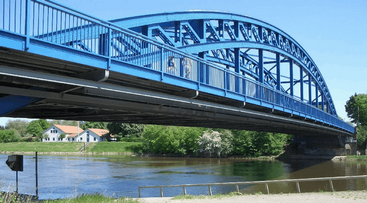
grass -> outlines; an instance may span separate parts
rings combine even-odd
[[[95,153],[112,152],[122,153],[129,152],[137,152],[138,149],[141,142],[101,142],[94,146],[94,148],[90,151]]]
[[[18,151],[23,152],[36,152],[34,151],[43,152],[78,152],[84,145],[84,143],[79,143],[75,142],[73,143],[53,142],[49,142],[45,143],[41,142],[15,142],[13,143],[0,143],[0,147],[1,151],[10,151],[14,152]]]
[[[75,198],[71,198],[54,200],[46,200],[41,202],[50,203],[78,203],[82,202],[91,203],[102,203],[100,202],[107,203],[139,203],[139,201],[137,200],[126,198],[125,197],[119,198],[106,197],[100,194],[96,194],[90,195],[83,194]],[[7,203],[14,202],[16,203],[19,202],[25,203],[38,202],[29,198],[19,198],[17,195],[9,193],[3,193],[1,194],[0,195],[0,203]]]
[[[84,142],[15,142],[13,143],[0,143],[0,147],[1,151],[22,152],[36,152],[34,151],[43,152],[80,152],[80,149],[84,147]],[[96,153],[111,152],[119,153],[132,152],[139,152],[139,146],[142,142],[101,142],[99,143],[92,143],[87,147],[86,152],[92,152]]]
[[[347,155],[347,159],[352,160],[367,160],[367,155],[359,155],[361,156],[353,155]]]

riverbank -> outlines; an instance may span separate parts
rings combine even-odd
[[[74,143],[56,142],[16,142],[12,143],[0,143],[0,154],[14,154],[33,155],[36,151],[40,154],[49,155],[130,155],[134,154],[136,147],[142,143],[140,142],[108,142],[90,143],[72,142]]]
[[[0,143],[0,154],[10,154],[33,155],[37,151],[39,155],[69,155],[82,156],[86,155],[90,156],[97,155],[125,155],[147,157],[179,157],[188,158],[194,156],[188,156],[157,154],[143,154],[138,146],[142,144],[142,142],[111,142],[89,143],[75,142],[71,143],[59,142],[17,142],[13,143]],[[314,156],[291,154],[283,154],[279,156],[242,157],[240,156],[230,156],[225,158],[234,159],[263,160],[322,160],[343,161],[354,160],[352,161],[367,160],[367,155],[363,155],[359,156],[355,155],[343,156]],[[197,159],[201,157],[193,157]]]
[[[302,203],[327,202],[340,203],[353,203],[366,202],[367,198],[367,191],[345,191],[341,192],[328,192],[291,194],[273,194],[267,195],[263,194],[230,196],[216,196],[212,197],[206,196],[192,196],[181,198],[182,197],[166,198],[142,198],[137,200],[142,203],[234,203],[241,202],[262,203],[266,203],[270,202],[275,203],[295,203],[293,202]]]

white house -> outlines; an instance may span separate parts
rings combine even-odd
[[[69,137],[75,137],[79,133],[83,132],[83,129],[79,128],[76,126],[57,125],[53,125],[42,133],[43,135],[47,135],[45,139],[42,139],[43,142],[64,142],[69,141],[68,138]],[[60,135],[65,134],[65,138],[61,139],[60,136]]]
[[[85,130],[78,135],[73,136],[69,136],[69,140],[70,142],[73,138],[75,142],[99,142],[108,140],[109,135],[109,131],[105,129],[99,129],[89,128]]]
[[[91,128],[84,130],[75,126],[57,125],[53,125],[42,133],[43,135],[47,135],[45,139],[42,139],[43,142],[99,142],[108,140],[112,140],[111,141],[115,140],[114,136],[110,135],[109,131],[105,129],[97,129]],[[61,134],[65,134],[65,138],[60,138]]]

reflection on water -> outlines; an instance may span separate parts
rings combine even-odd
[[[278,161],[254,161],[238,159],[213,159],[191,158],[146,158],[126,156],[77,157],[59,156],[39,156],[39,193],[41,199],[50,199],[71,197],[85,193],[98,193],[118,197],[124,196],[131,197],[138,197],[138,186],[186,184],[266,180],[294,178],[324,177],[329,176],[360,175],[367,174],[366,162],[296,161],[286,163]],[[24,156],[24,172],[19,172],[19,193],[35,194],[35,173],[33,156]],[[8,155],[0,155],[0,190],[5,191],[15,191],[15,172],[11,171],[5,163]],[[335,190],[353,190],[365,187],[364,180],[359,181],[335,181],[334,186]],[[330,190],[327,181],[319,183],[301,183],[302,192],[311,191]],[[269,184],[270,192],[275,193],[283,192],[284,193],[297,191],[294,183],[283,184]],[[187,193],[195,195],[208,194],[207,187],[188,187]],[[241,190],[247,192],[265,192],[264,184],[255,186],[241,186]],[[175,196],[183,193],[182,188],[164,188],[164,196]],[[235,186],[219,187],[212,187],[213,193],[227,193],[235,190]],[[159,196],[159,189],[142,189],[142,197]]]

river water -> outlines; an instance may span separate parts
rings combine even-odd
[[[279,161],[266,161],[235,159],[177,158],[155,158],[124,156],[38,156],[39,192],[40,199],[51,199],[73,197],[82,194],[92,194],[99,193],[107,196],[122,197],[138,197],[138,186],[186,184],[249,181],[298,178],[323,177],[353,175],[367,175],[367,163],[360,161],[311,161],[307,160],[283,162]],[[19,173],[19,193],[28,194],[35,194],[35,163],[34,156],[24,156],[24,171]],[[9,155],[0,155],[0,191],[14,191],[16,173],[10,170],[5,163]],[[339,190],[360,190],[366,187],[363,180],[351,181],[334,181],[334,189]],[[316,183],[301,183],[301,192],[316,191],[330,191],[328,181]],[[296,187],[294,183],[286,184],[269,184],[270,193],[281,193],[296,192]],[[265,193],[264,184],[255,186],[240,186],[241,191],[252,193],[260,192]],[[193,195],[208,194],[208,187],[187,187],[187,193]],[[235,186],[219,186],[212,189],[213,194],[235,192]],[[142,197],[156,197],[160,196],[159,189],[142,189]],[[182,188],[164,188],[164,196],[175,196],[183,193]]]

